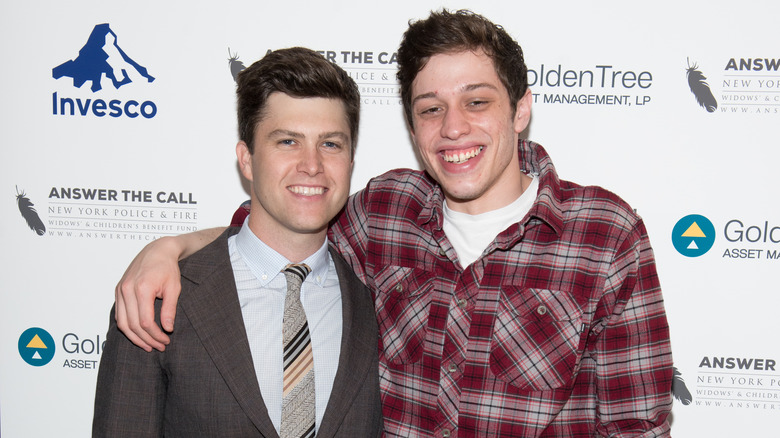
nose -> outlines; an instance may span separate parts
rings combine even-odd
[[[470,132],[470,125],[464,110],[461,108],[455,107],[451,107],[447,109],[442,121],[441,134],[442,137],[452,139],[456,139]]]
[[[302,148],[297,168],[298,171],[313,176],[323,171],[323,167],[322,158],[320,152],[316,146],[311,145]]]

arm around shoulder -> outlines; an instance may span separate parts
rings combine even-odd
[[[163,351],[170,340],[154,320],[154,301],[158,298],[162,298],[161,320],[162,328],[169,332],[174,330],[175,309],[181,287],[178,261],[196,252],[214,240],[223,232],[225,228],[210,228],[178,236],[163,237],[149,244],[137,255],[125,272],[115,289],[116,309],[115,316],[118,329],[132,342],[147,351],[154,349]]]

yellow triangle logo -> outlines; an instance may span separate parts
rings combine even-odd
[[[27,345],[26,347],[29,348],[47,349],[48,348],[38,335],[36,334],[32,339]]]
[[[682,237],[696,237],[705,238],[706,236],[696,222],[693,222],[691,226],[682,234]]]

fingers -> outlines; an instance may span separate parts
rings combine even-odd
[[[162,302],[160,314],[160,318],[163,329],[168,332],[172,332],[174,328],[174,321],[177,303],[181,290],[181,286],[180,282],[173,282],[173,284],[168,284],[163,291]],[[164,340],[158,339],[158,340],[167,344]]]
[[[117,302],[116,315],[118,328],[127,336],[130,341],[149,352],[153,348],[160,351],[164,351],[166,346],[170,341],[169,337],[158,327],[154,319],[154,309],[155,293],[141,283],[133,285],[124,278],[117,287],[116,296]]]
[[[182,252],[182,247],[174,238],[164,237],[147,244],[134,259],[126,270],[115,291],[117,304],[116,309],[117,326],[131,342],[148,351],[152,349],[163,351],[170,342],[170,338],[158,325],[155,319],[155,300],[159,298],[163,299],[160,315],[162,327],[169,332],[173,332],[176,307],[181,288],[178,259]]]
[[[130,324],[128,321],[128,317],[124,297],[121,291],[121,282],[115,287],[115,314],[114,316],[119,329],[132,343],[148,352],[152,352],[152,346],[145,342],[130,329]]]

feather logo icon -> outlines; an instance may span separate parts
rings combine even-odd
[[[234,79],[236,82],[238,74],[246,68],[242,61],[240,61],[237,52],[234,54],[230,52],[230,48],[228,48],[228,52],[230,56],[229,60],[229,64],[232,76]]]
[[[706,79],[707,79],[699,69],[698,71],[698,66],[695,62],[692,67],[689,60],[687,58],[688,66],[686,72],[689,86],[699,105],[711,113],[717,109],[717,102],[711,91]]]
[[[684,405],[689,405],[692,401],[692,396],[686,385],[684,379],[683,381],[682,375],[675,366],[673,369],[673,376],[672,391],[674,398],[681,402]]]
[[[39,236],[44,235],[45,231],[46,231],[45,226],[38,215],[33,203],[26,196],[24,192],[19,193],[18,187],[16,187],[17,193],[16,199],[19,210],[22,216],[25,220],[30,229],[35,231]]]

